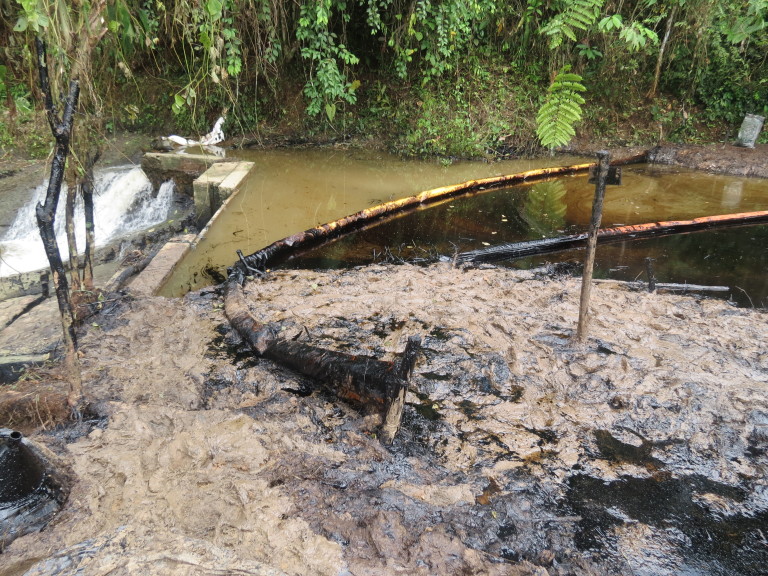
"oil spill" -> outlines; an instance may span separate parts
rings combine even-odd
[[[468,418],[474,420],[483,420],[482,410],[483,406],[469,400],[464,399],[460,401],[457,405],[458,409]]]
[[[370,319],[375,321],[376,325],[372,332],[372,333],[383,340],[390,336],[394,332],[398,331],[404,327],[406,323],[404,320],[398,320],[394,317],[384,318],[378,318],[374,317]]]
[[[623,476],[617,480],[608,482],[581,473],[570,478],[567,497],[570,509],[581,518],[575,537],[576,546],[583,551],[598,551],[616,547],[617,533],[624,525],[639,523],[649,526],[657,537],[668,542],[687,566],[697,574],[737,575],[752,574],[763,574],[768,561],[768,544],[765,538],[765,528],[768,524],[768,509],[754,510],[748,508],[739,513],[725,515],[709,508],[702,496],[713,495],[740,505],[745,502],[746,492],[742,489],[719,483],[699,475],[677,476],[667,473],[659,473],[646,478]],[[680,565],[668,568],[690,573]]]
[[[509,394],[502,397],[505,400],[514,403],[520,402],[523,396],[525,390],[523,386],[517,385],[511,385],[509,388]]]
[[[539,443],[540,446],[544,444],[554,444],[558,442],[559,436],[556,431],[548,429],[539,429],[524,427],[526,431],[537,436],[541,439]]]
[[[443,381],[449,381],[453,379],[453,376],[450,374],[442,374],[435,372],[429,371],[425,372],[419,373],[419,376],[428,380]]]
[[[66,498],[66,492],[54,479],[47,468],[45,460],[27,442],[19,432],[3,428],[0,431],[0,527],[0,553],[11,542],[18,537],[42,529],[60,507]]]
[[[415,395],[421,402],[408,402],[407,405],[410,406],[421,416],[432,422],[440,420],[442,417],[440,413],[440,404],[430,399],[428,395],[418,392],[414,392]]]
[[[429,336],[435,340],[443,342],[449,340],[452,336],[443,328],[439,327],[435,327],[429,332]]]
[[[652,452],[655,444],[640,436],[636,433],[632,431],[628,431],[638,437],[641,442],[639,446],[621,441],[615,437],[607,430],[595,430],[593,433],[598,448],[602,457],[615,462],[627,462],[643,466],[645,466],[650,469],[658,469],[663,467],[663,462],[653,457]]]
[[[212,339],[209,343],[205,357],[220,360],[227,359],[234,363],[247,367],[252,367],[258,363],[258,358],[250,348],[228,324],[221,324],[216,327],[217,336]]]

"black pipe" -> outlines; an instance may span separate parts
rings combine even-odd
[[[24,443],[22,433],[12,430],[0,435],[0,503],[12,503],[30,496],[41,486],[45,476],[45,469],[44,465],[33,451]]]

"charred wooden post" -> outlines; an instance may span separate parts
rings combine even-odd
[[[653,263],[654,259],[648,256],[645,260],[646,273],[648,278],[648,291],[652,293],[656,290],[656,276],[655,278]]]
[[[381,433],[385,441],[391,442],[399,428],[402,415],[402,405],[407,385],[406,375],[412,370],[420,342],[418,338],[409,339],[403,359],[397,364],[380,360],[372,357],[352,355],[280,338],[278,328],[259,322],[248,310],[242,287],[245,276],[239,268],[232,268],[226,283],[225,302],[225,313],[232,325],[257,354],[319,381],[340,398],[380,413],[385,416],[385,425]]]
[[[45,100],[46,115],[55,141],[55,149],[45,201],[36,207],[36,217],[39,229],[51,270],[61,318],[66,352],[65,361],[70,380],[69,406],[76,411],[82,395],[82,386],[76,354],[77,348],[77,341],[73,308],[71,304],[69,288],[54,229],[56,208],[63,182],[75,114],[77,108],[79,95],[79,83],[75,80],[71,81],[62,117],[60,118],[52,97],[48,74],[45,43],[38,37],[36,43],[38,58],[39,79]]]
[[[597,155],[599,160],[595,194],[593,203],[592,214],[587,241],[587,248],[582,280],[579,316],[576,337],[577,341],[583,342],[585,338],[589,319],[589,304],[597,238],[602,216],[603,202],[611,157],[607,151],[599,151]]]
[[[406,347],[397,367],[397,374],[401,379],[401,387],[389,402],[381,432],[383,441],[388,444],[392,443],[399,429],[405,404],[405,400],[407,389],[407,385],[421,349],[421,339],[417,336],[408,337]]]

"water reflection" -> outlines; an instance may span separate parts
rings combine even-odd
[[[542,182],[533,186],[528,194],[527,200],[522,211],[521,216],[528,226],[530,231],[537,236],[547,237],[558,235],[565,228],[567,207],[566,200],[566,188],[563,180],[553,180],[546,182]]]
[[[485,246],[583,232],[588,226],[594,189],[584,175],[453,199],[426,210],[417,210],[334,242],[297,258],[287,265],[294,267],[338,267],[364,264],[383,254],[389,259],[410,261],[477,249]],[[768,307],[768,226],[752,226],[605,245],[597,251],[595,277],[634,280],[644,275],[646,257],[654,257],[657,280],[664,282],[729,286],[733,289],[723,295],[743,306]],[[661,167],[625,167],[622,187],[609,187],[604,204],[603,227],[667,220],[680,220],[725,213],[768,210],[768,181],[753,179],[739,179]],[[525,268],[563,262],[582,262],[583,254],[579,249],[566,252],[518,260],[505,265]]]
[[[205,239],[176,272],[162,294],[170,296],[222,281],[227,266],[234,264],[237,249],[249,254],[281,238],[391,199],[403,197],[443,185],[540,167],[582,162],[586,159],[561,157],[494,163],[467,162],[444,166],[434,161],[405,160],[381,152],[318,149],[300,150],[243,151],[242,157],[257,164],[246,185]],[[366,264],[385,253],[404,259],[431,258],[490,245],[581,232],[589,223],[594,188],[585,174],[446,200],[427,209],[418,209],[357,233],[293,260],[292,267],[335,267]],[[598,250],[596,276],[631,280],[643,273],[645,257],[655,257],[658,281],[729,285],[735,288],[729,296],[745,306],[768,306],[765,272],[768,262],[765,228],[760,226],[618,244]],[[603,226],[615,226],[768,209],[768,180],[720,176],[670,167],[641,165],[624,167],[622,186],[608,188],[604,204]],[[581,254],[572,252],[515,262],[511,265],[526,267],[547,263],[582,259]]]

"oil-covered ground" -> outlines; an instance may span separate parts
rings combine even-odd
[[[292,373],[246,352],[225,321],[222,296],[214,288],[179,299],[150,298],[110,304],[81,338],[85,384],[94,412],[103,415],[85,435],[37,432],[31,436],[67,461],[75,478],[68,501],[45,531],[18,538],[0,556],[0,574],[256,574],[260,575],[607,574],[763,574],[768,570],[768,320],[764,312],[733,307],[724,301],[632,291],[619,284],[597,284],[592,291],[593,316],[587,345],[574,345],[580,283],[570,277],[493,268],[458,270],[442,264],[424,268],[402,265],[327,272],[285,271],[246,285],[253,314],[264,321],[281,322],[286,336],[353,353],[394,359],[409,335],[421,335],[424,348],[413,375],[402,431],[391,448],[378,442],[375,419]]]

